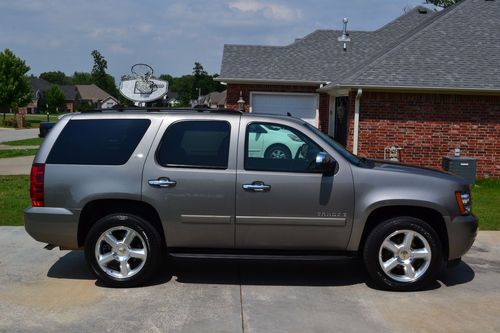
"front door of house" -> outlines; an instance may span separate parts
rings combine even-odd
[[[335,97],[335,121],[334,140],[345,146],[347,145],[348,125],[348,109],[349,103],[348,96]]]

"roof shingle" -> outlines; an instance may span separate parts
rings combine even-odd
[[[341,31],[331,30],[318,30],[290,45],[281,47],[265,46],[225,45],[219,80],[231,82],[247,80],[309,82],[330,82],[328,86],[419,87],[454,89],[467,89],[500,90],[500,0],[462,0],[459,4],[438,12],[428,10],[426,15],[421,13],[425,7],[418,7],[377,30],[372,32],[355,31],[351,32],[347,51],[343,51],[341,43],[336,40],[341,35]]]
[[[359,63],[365,60],[399,38],[432,18],[436,13],[428,10],[426,14],[420,13],[422,7],[417,7],[383,27],[373,32],[359,31],[349,31],[351,42],[349,42],[347,51],[343,51],[342,44],[336,39],[343,33],[338,30],[318,30],[286,46],[225,45],[222,62],[220,80],[224,81],[237,80],[277,80],[321,82],[334,81]]]
[[[443,15],[407,38],[396,46],[377,56],[369,63],[340,80],[340,85],[416,87],[459,88],[492,90],[500,89],[500,1],[472,0],[465,0],[443,12]]]

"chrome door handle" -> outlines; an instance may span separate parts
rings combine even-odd
[[[243,183],[242,188],[247,191],[260,192],[267,192],[271,190],[271,186],[259,181],[257,181],[250,184],[244,184]]]
[[[148,184],[151,186],[156,187],[168,188],[175,187],[177,183],[177,182],[168,178],[164,177],[161,178],[148,180]]]

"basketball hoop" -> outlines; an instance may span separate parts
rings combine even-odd
[[[146,64],[139,63],[131,67],[131,74],[123,76],[120,85],[120,93],[126,98],[134,102],[143,103],[157,100],[163,97],[168,92],[168,82],[154,78],[153,73],[153,68]]]

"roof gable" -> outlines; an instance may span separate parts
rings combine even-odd
[[[75,86],[81,99],[83,100],[87,100],[95,102],[104,100],[105,99],[111,95],[109,94],[94,84],[89,84],[91,85],[77,85]]]

